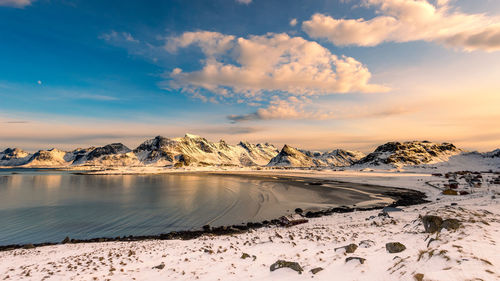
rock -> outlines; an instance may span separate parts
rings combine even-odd
[[[270,266],[270,270],[271,272],[281,268],[289,268],[296,271],[300,274],[302,273],[303,269],[297,262],[292,262],[283,260],[279,260]]]
[[[391,212],[398,212],[403,210],[400,208],[393,207],[387,206],[388,207],[384,207],[382,211],[386,213]]]
[[[359,243],[359,247],[364,248],[369,248],[375,245],[375,242],[371,240],[363,240]]]
[[[63,241],[60,243],[65,244],[70,242],[70,238],[68,237],[69,236],[65,237]]]
[[[346,263],[352,260],[356,260],[359,261],[360,264],[365,264],[363,263],[367,260],[366,259],[359,257],[349,257],[345,259],[345,261]]]
[[[386,250],[390,253],[399,253],[405,250],[406,248],[404,245],[399,242],[389,242],[391,243],[386,243]]]
[[[356,244],[350,243],[352,244],[346,245],[348,246],[339,247],[334,249],[335,251],[343,249],[345,249],[345,253],[354,253],[355,251],[358,247]]]
[[[458,192],[454,190],[450,189],[447,189],[443,191],[442,194],[445,195],[458,195]]]
[[[207,232],[211,230],[211,229],[210,225],[204,225],[203,228],[203,230]]]
[[[425,232],[430,233],[438,232],[441,228],[442,223],[443,221],[441,217],[429,215],[425,215],[427,216],[422,217],[422,221],[425,229]]]
[[[162,270],[165,266],[165,264],[164,263],[160,263],[162,264],[153,267],[153,269],[157,269]]]
[[[458,229],[460,226],[460,222],[456,219],[445,219],[442,223],[441,225],[441,229],[454,230]]]
[[[250,258],[250,255],[246,253],[242,253],[242,256],[239,258],[243,259]]]
[[[23,249],[32,249],[36,247],[32,244],[25,244],[23,247]]]
[[[450,206],[457,206],[459,204],[455,202],[454,202],[450,204],[452,205]]]
[[[316,267],[318,268],[314,268],[309,271],[313,274],[316,274],[324,269],[321,267]]]
[[[302,212],[304,211],[300,208],[296,208],[295,211],[295,213],[300,214],[304,213]]]
[[[413,276],[416,281],[423,281],[424,274],[420,273],[417,273]]]
[[[391,218],[389,214],[387,212],[383,211],[384,212],[380,212],[378,215],[378,217]]]

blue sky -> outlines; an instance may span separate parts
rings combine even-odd
[[[368,150],[381,143],[392,140],[427,139],[438,141],[452,141],[471,149],[489,150],[497,147],[500,133],[497,128],[500,84],[495,77],[500,73],[500,20],[500,3],[491,0],[469,1],[425,1],[425,8],[434,7],[429,16],[404,10],[399,4],[412,5],[414,0],[389,0],[386,7],[378,0],[354,1],[300,0],[288,1],[254,0],[244,4],[234,0],[170,1],[60,1],[0,0],[0,148],[17,146],[29,149],[55,147],[67,148],[120,141],[132,146],[153,135],[178,136],[190,131],[213,140],[224,138],[234,142],[241,139],[272,142],[279,146],[285,143],[312,149],[345,148]],[[339,70],[340,64],[345,65],[345,74]],[[254,51],[258,43],[263,51]],[[228,40],[223,47],[218,40]],[[319,75],[322,70],[330,74]],[[408,24],[415,17],[416,23]]]

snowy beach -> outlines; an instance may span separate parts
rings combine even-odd
[[[333,171],[273,170],[269,171],[254,171],[253,174],[308,177],[407,188],[427,193],[429,203],[405,207],[398,211],[384,213],[380,210],[362,211],[312,218],[307,223],[289,227],[271,226],[249,231],[241,234],[217,236],[208,234],[192,240],[151,240],[147,241],[68,244],[0,252],[0,279],[5,280],[173,280],[236,280],[240,279],[271,280],[300,280],[312,278],[316,280],[437,280],[495,280],[500,278],[500,272],[495,268],[500,262],[498,254],[500,238],[500,185],[487,184],[475,189],[473,194],[452,196],[444,195],[439,187],[440,183],[444,185],[447,179],[424,173],[374,171],[370,172],[352,171]],[[458,229],[443,229],[437,233],[426,233],[420,217],[434,214],[444,219],[458,219],[460,225]],[[299,267],[277,269],[271,272],[270,267],[279,260],[296,262]],[[406,248],[398,253],[389,253],[386,244],[399,241]],[[484,173],[484,182],[490,182],[496,175],[492,173]],[[460,189],[468,189],[464,182],[460,182]]]

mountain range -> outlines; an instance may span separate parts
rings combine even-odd
[[[274,167],[390,167],[398,168],[408,166],[442,165],[461,164],[465,166],[476,163],[485,167],[500,168],[500,149],[485,153],[468,152],[456,147],[450,143],[434,143],[427,141],[389,142],[379,146],[373,152],[366,155],[362,152],[339,149],[324,152],[303,150],[285,144],[281,150],[268,143],[253,144],[246,142],[240,142],[235,145],[228,144],[223,140],[212,142],[202,137],[186,133],[185,137],[173,138],[167,138],[160,136],[145,141],[133,150],[120,143],[114,143],[99,147],[80,148],[70,151],[64,151],[56,149],[40,150],[34,153],[30,153],[17,148],[8,148],[0,152],[0,166],[13,167],[44,167],[89,166],[107,167],[116,166],[164,166],[168,167],[203,166],[257,167],[261,166]]]

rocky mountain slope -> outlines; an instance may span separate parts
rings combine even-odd
[[[31,155],[31,154],[22,150],[18,148],[8,148],[3,151],[0,152],[0,166],[14,166],[21,165],[25,163],[30,159]]]
[[[338,149],[323,153],[301,150],[285,145],[277,156],[272,159],[268,164],[268,166],[283,167],[311,167],[342,166],[349,166],[358,161],[365,156],[362,152],[354,151],[350,151]]]
[[[241,142],[235,146],[229,145],[224,141],[212,142],[196,135],[186,134],[186,137],[170,139],[158,136],[139,145],[134,151],[140,161],[147,164],[186,166],[193,165],[210,166],[214,165],[233,166],[249,166],[264,165],[268,163],[270,159],[278,153],[277,149],[273,146],[269,144],[251,144],[247,142]]]
[[[147,140],[133,150],[120,143],[114,143],[99,147],[80,148],[72,151],[62,151],[57,149],[41,150],[34,153],[29,153],[17,148],[10,148],[0,151],[0,166],[43,167],[86,166],[126,166],[130,167],[145,166],[167,167],[196,166],[218,166],[247,167],[258,166],[279,167],[346,167],[350,166],[354,169],[366,167],[381,168],[405,167],[422,168],[437,168],[442,166],[452,170],[466,170],[470,167],[483,170],[500,169],[500,149],[485,153],[473,152],[466,152],[449,143],[433,143],[426,141],[396,142],[389,142],[380,146],[373,152],[365,156],[362,152],[338,149],[326,152],[310,151],[299,149],[286,145],[280,151],[275,147],[267,143],[253,144],[246,142],[241,142],[235,145],[230,145],[223,141],[213,142],[196,135],[187,134],[183,137],[175,138],[168,138],[160,136]]]
[[[375,165],[374,166],[385,164],[397,167],[437,163],[447,161],[452,156],[457,155],[463,152],[462,150],[457,148],[452,143],[443,143],[439,144],[426,141],[412,141],[408,142],[389,142],[376,148],[376,150],[365,157],[355,164]]]
[[[262,166],[267,164],[269,160],[278,154],[278,150],[270,144],[251,144],[247,142],[241,142],[236,145],[229,145],[225,141],[211,142],[202,137],[187,134],[183,137],[177,138],[167,138],[159,136],[146,141],[133,150],[120,143],[115,143],[100,147],[92,147],[84,149],[78,149],[68,152],[55,149],[41,150],[33,154],[28,153],[18,149],[7,149],[0,153],[0,166],[46,167],[75,166],[81,165],[98,166],[224,166]]]

